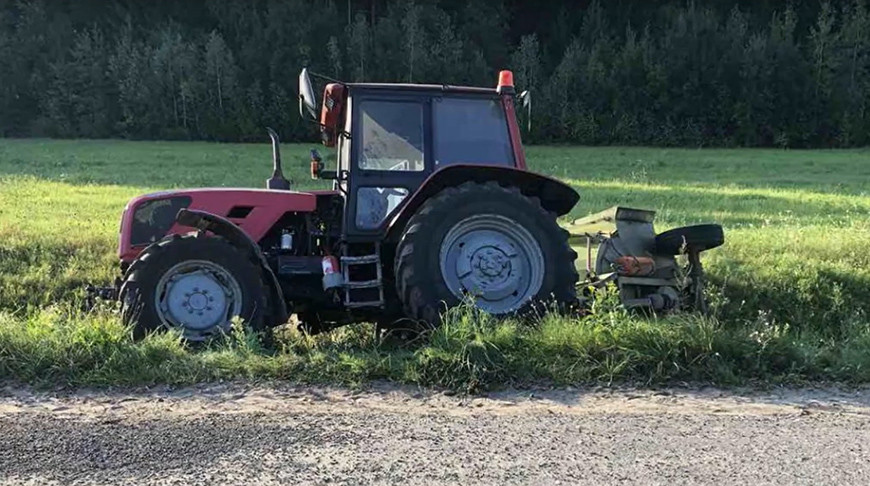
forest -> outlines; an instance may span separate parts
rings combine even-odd
[[[518,89],[532,92],[531,131],[524,136],[531,142],[600,145],[811,147],[865,146],[870,142],[870,18],[866,0],[783,2],[761,0],[661,1],[639,0],[582,1],[458,0],[0,0],[0,137],[108,138],[240,141],[263,141],[265,125],[278,128],[285,140],[310,140],[315,131],[297,115],[297,74],[302,67],[340,80],[494,85],[499,69],[513,69]]]

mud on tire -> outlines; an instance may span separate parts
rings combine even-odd
[[[234,280],[241,295],[238,304],[238,317],[254,330],[262,330],[268,319],[268,295],[260,267],[245,253],[222,238],[193,234],[184,236],[173,235],[151,245],[144,250],[125,273],[119,296],[121,303],[121,312],[123,324],[132,326],[134,338],[140,339],[151,332],[169,327],[167,313],[157,308],[161,296],[157,295],[160,279],[172,269],[188,261],[203,261],[222,269]],[[207,329],[180,328],[186,340],[201,341],[228,330],[231,324],[230,318]]]
[[[536,197],[527,197],[514,187],[503,187],[494,182],[481,183],[469,182],[459,186],[445,189],[425,202],[409,222],[397,247],[395,265],[397,291],[407,317],[433,325],[439,325],[441,311],[460,303],[460,299],[449,289],[442,271],[442,243],[457,224],[479,215],[493,215],[522,227],[534,238],[543,258],[543,274],[540,286],[522,307],[503,314],[527,314],[536,303],[554,301],[558,304],[573,304],[576,300],[576,284],[579,278],[573,263],[577,256],[568,243],[569,233],[557,224],[556,215],[545,210]]]

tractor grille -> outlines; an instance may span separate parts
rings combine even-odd
[[[164,199],[146,201],[134,209],[131,233],[131,245],[135,246],[148,245],[161,239],[173,225],[177,214],[180,209],[187,208],[191,203],[191,198],[187,196],[177,196]]]

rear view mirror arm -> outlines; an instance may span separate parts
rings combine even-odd
[[[325,80],[325,81],[340,84],[346,86],[347,84],[346,82],[324,75],[310,71],[307,72],[313,77]]]

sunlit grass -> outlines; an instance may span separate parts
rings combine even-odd
[[[610,307],[584,319],[549,315],[534,327],[490,320],[467,310],[455,316],[426,345],[412,348],[375,342],[370,327],[360,326],[313,338],[288,330],[280,333],[275,350],[262,348],[243,335],[194,353],[169,334],[133,343],[108,309],[88,316],[76,312],[85,283],[107,284],[115,275],[118,220],[127,199],[144,192],[193,185],[261,187],[269,172],[270,147],[266,144],[248,145],[166,142],[0,140],[0,375],[30,381],[100,384],[121,383],[184,382],[235,377],[271,377],[305,381],[360,382],[376,378],[470,389],[498,384],[544,380],[559,383],[634,381],[704,380],[726,383],[757,379],[828,379],[867,381],[870,367],[870,265],[870,151],[689,150],[685,149],[530,147],[527,151],[530,168],[564,179],[580,191],[581,200],[566,220],[618,204],[657,210],[657,230],[713,220],[725,225],[726,245],[705,255],[716,317],[678,316],[662,320],[641,319]],[[327,186],[307,178],[307,145],[285,145],[285,172],[301,189]]]

